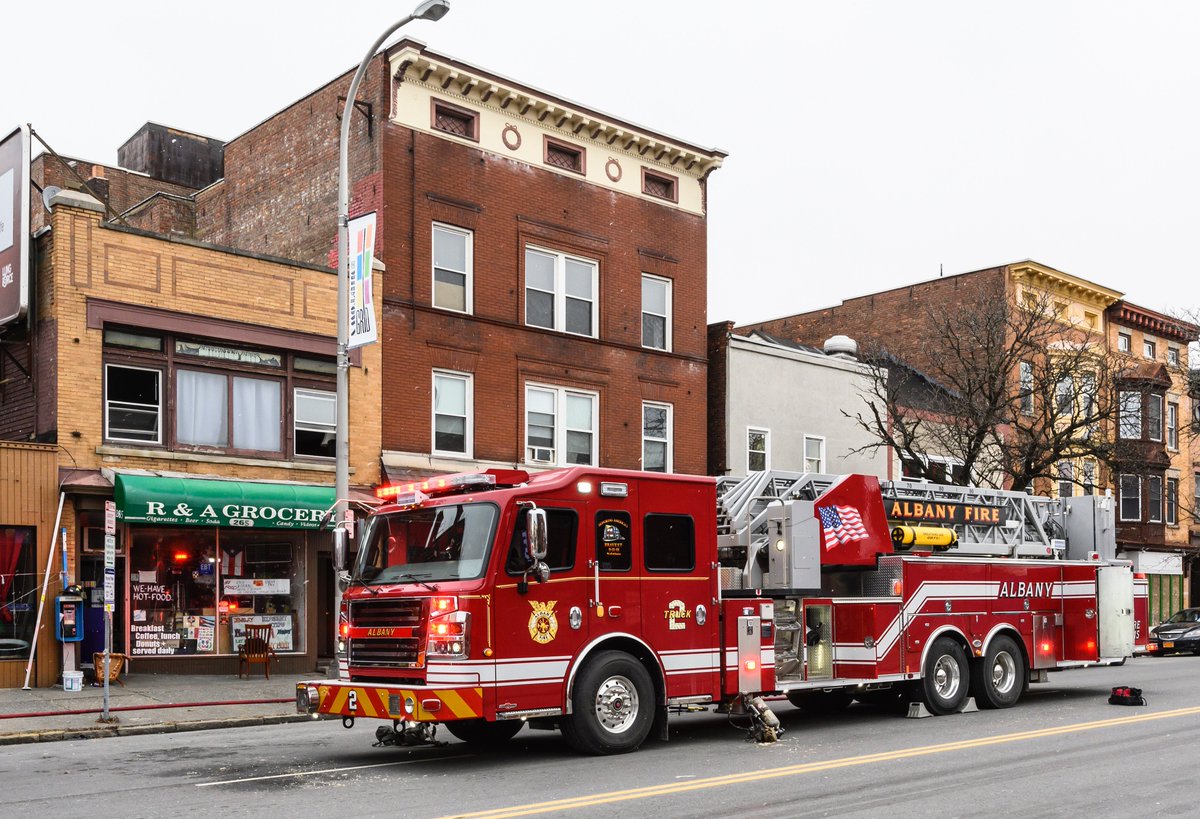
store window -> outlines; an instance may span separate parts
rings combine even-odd
[[[204,450],[277,459],[289,456],[334,458],[335,426],[334,361],[326,359],[235,344],[106,327],[104,337],[104,418],[106,442],[159,446],[180,450]]]
[[[247,532],[210,528],[137,528],[133,529],[130,553],[130,630],[129,653],[133,656],[161,656],[235,654],[243,642],[246,625],[270,625],[272,646],[279,652],[302,651],[304,534],[273,531]]]
[[[38,586],[36,580],[36,530],[31,527],[0,527],[0,660],[27,657],[35,624]]]

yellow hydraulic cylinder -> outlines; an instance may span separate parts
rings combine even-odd
[[[899,547],[925,547],[943,550],[948,549],[956,545],[958,541],[957,533],[952,529],[944,527],[920,526],[896,526],[891,529],[893,545]]]

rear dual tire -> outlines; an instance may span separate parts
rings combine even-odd
[[[985,708],[1006,708],[1014,706],[1023,694],[1028,676],[1024,656],[1016,642],[1008,636],[1000,635],[992,640],[985,655],[977,664],[971,682],[971,690],[979,706]]]

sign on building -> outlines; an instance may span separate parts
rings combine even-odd
[[[348,222],[349,237],[348,292],[348,349],[373,343],[378,339],[373,303],[372,280],[373,251],[375,242],[376,214],[372,212],[352,219]]]
[[[29,185],[30,151],[30,139],[28,127],[23,125],[0,140],[0,327],[27,315],[29,299],[29,234],[27,222],[30,206]]]

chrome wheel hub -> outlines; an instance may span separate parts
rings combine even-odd
[[[998,693],[1003,694],[1009,693],[1016,683],[1016,663],[1013,657],[1007,651],[1002,651],[995,656],[991,671],[991,680],[993,689]]]
[[[595,710],[599,724],[609,733],[618,734],[628,730],[633,724],[638,714],[639,704],[636,688],[627,677],[616,675],[607,679],[600,685],[596,695]]]
[[[954,699],[958,692],[961,682],[960,669],[952,656],[944,655],[937,659],[933,671],[933,682],[934,688],[939,698],[949,701]]]

